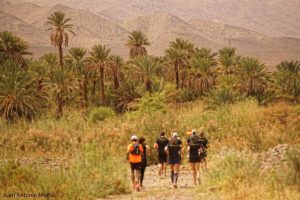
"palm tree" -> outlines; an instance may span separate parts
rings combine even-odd
[[[87,106],[88,100],[88,81],[91,72],[88,65],[87,66],[87,61],[85,57],[86,53],[86,50],[83,48],[70,48],[69,50],[69,54],[70,55],[66,56],[66,63],[72,67],[76,73],[79,79],[79,84],[82,91],[81,93],[80,91],[82,98],[82,106],[85,107]]]
[[[49,75],[49,79],[45,84],[46,87],[49,92],[52,96],[57,107],[57,116],[60,117],[63,115],[63,107],[67,102],[71,100],[77,88],[73,81],[74,79],[72,68],[68,66],[64,67],[55,66],[51,71]]]
[[[165,55],[166,59],[174,68],[176,84],[176,88],[178,89],[180,88],[179,71],[180,68],[185,66],[188,60],[192,55],[194,51],[194,45],[187,40],[186,40],[178,38],[174,41],[170,42],[170,45],[168,49],[166,50],[165,51]]]
[[[266,70],[265,65],[261,63],[258,59],[248,57],[244,57],[237,63],[236,70],[237,76],[239,77],[240,83],[240,88],[241,92],[245,92],[248,95],[255,96],[263,94],[266,88],[267,84],[268,78]]]
[[[211,56],[203,56],[203,54],[196,54],[191,58],[190,63],[191,69],[188,70],[188,72],[187,76],[184,81],[184,84],[186,87],[194,89],[196,92],[202,94],[212,88],[216,83],[216,76],[213,69],[217,64],[217,61]]]
[[[236,48],[228,47],[224,47],[224,48],[219,50],[219,61],[223,68],[226,75],[234,73],[233,72],[233,68],[235,64],[235,60],[237,53],[237,52]]]
[[[50,70],[46,67],[45,66],[42,60],[37,60],[32,62],[28,65],[29,67],[29,71],[32,72],[35,79],[37,91],[39,92],[43,92],[44,81],[46,76],[47,76]]]
[[[129,58],[133,58],[137,56],[145,55],[147,54],[147,50],[146,50],[145,46],[150,46],[150,43],[144,34],[141,31],[137,31],[135,30],[130,33],[128,41],[126,45],[130,50],[129,56],[131,57]]]
[[[136,77],[140,80],[144,82],[146,91],[151,92],[152,92],[152,82],[153,78],[156,74],[158,70],[159,70],[161,66],[159,65],[161,64],[158,60],[151,56],[145,55],[144,56],[140,56],[130,61],[129,60],[129,65],[127,66],[135,76]]]
[[[37,92],[36,87],[35,80],[31,73],[22,69],[20,65],[11,60],[7,60],[1,64],[0,79],[0,115],[5,118],[9,122],[13,122],[20,118],[33,119],[36,115],[40,113],[45,104],[45,99],[43,93]]]
[[[276,66],[277,71],[275,72],[274,73],[274,82],[277,95],[278,96],[292,101],[299,102],[300,100],[300,62],[298,61],[284,61],[282,62]]]
[[[59,58],[60,66],[63,67],[63,51],[62,47],[63,45],[67,48],[69,40],[68,32],[72,33],[74,35],[73,29],[74,25],[69,23],[71,19],[72,18],[65,18],[65,13],[61,12],[55,12],[51,14],[51,15],[48,19],[47,24],[51,26],[47,31],[53,31],[50,35],[50,39],[51,43],[54,47],[58,47],[59,54]]]
[[[215,59],[215,58],[217,54],[217,53],[211,51],[213,50],[206,48],[195,48],[194,53],[194,55],[195,53],[197,57],[202,58]]]
[[[57,65],[58,65],[58,58],[57,54],[53,53],[49,53],[45,54],[39,59],[45,63],[47,67],[51,69]]]
[[[94,65],[95,68],[99,69],[99,88],[100,86],[99,95],[100,104],[102,104],[102,105],[106,103],[105,88],[104,80],[105,70],[109,68],[110,66],[109,53],[110,55],[110,49],[106,48],[106,46],[104,45],[95,45],[92,47],[92,51],[90,53],[91,56],[88,58],[90,62]]]
[[[124,62],[124,61],[122,57],[118,56],[110,56],[110,66],[111,66],[109,71],[110,73],[110,77],[114,78],[113,79],[114,89],[117,90],[119,88],[120,84],[120,82],[123,78],[123,73],[121,71],[122,66],[123,68]]]
[[[23,67],[26,63],[24,56],[31,55],[30,51],[29,53],[28,50],[29,46],[28,45],[24,40],[12,32],[6,31],[0,33],[0,58],[1,58],[0,62],[5,60],[10,59],[22,64]]]
[[[187,40],[180,38],[176,38],[175,41],[170,42],[170,48],[179,49],[187,51],[190,57],[194,52],[194,45],[188,40]]]

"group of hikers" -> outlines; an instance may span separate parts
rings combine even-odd
[[[184,148],[183,147],[183,143],[179,136],[177,132],[173,132],[171,138],[168,138],[165,133],[166,132],[161,132],[155,143],[153,147],[157,150],[157,154],[158,160],[160,166],[158,172],[159,176],[166,176],[167,166],[169,164],[171,172],[171,179],[173,187],[177,189],[178,176],[179,176],[181,160],[182,160]],[[194,184],[196,185],[201,183],[200,174],[200,165],[205,170],[207,170],[207,164],[206,157],[207,155],[208,141],[205,137],[205,133],[203,127],[200,131],[200,134],[197,134],[196,130],[194,129],[188,133],[187,143],[186,141],[187,148],[186,148],[188,160],[190,165],[193,177]],[[146,144],[144,136],[139,138],[135,135],[132,135],[131,140],[131,144],[128,145],[127,154],[127,158],[130,164],[132,177],[133,189],[140,190],[140,187],[143,187],[143,183],[145,170],[147,166],[147,157],[150,153],[150,147]]]

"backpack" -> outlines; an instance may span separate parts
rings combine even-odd
[[[196,135],[192,135],[190,138],[190,140],[192,145],[196,145],[199,144],[199,140],[200,138]]]
[[[133,149],[130,153],[133,155],[140,155],[141,153],[140,149],[139,148],[139,144],[134,144],[132,145]]]

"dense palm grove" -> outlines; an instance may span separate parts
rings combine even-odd
[[[58,54],[54,53],[47,53],[37,60],[30,58],[31,54],[28,50],[29,46],[26,42],[14,33],[6,31],[0,33],[0,115],[9,122],[13,122],[21,118],[33,119],[40,114],[55,109],[57,118],[62,116],[65,107],[81,109],[84,114],[97,106],[111,107],[119,113],[136,109],[135,104],[145,97],[160,96],[159,100],[168,103],[177,103],[194,100],[200,98],[204,100],[207,106],[213,108],[217,106],[231,104],[246,98],[256,98],[261,105],[265,105],[279,101],[288,101],[292,103],[300,103],[300,61],[284,61],[278,64],[274,72],[269,72],[264,64],[255,58],[240,56],[235,48],[225,47],[216,52],[203,47],[197,47],[188,40],[179,38],[171,42],[162,57],[149,56],[146,47],[152,45],[141,31],[134,31],[130,34],[126,45],[129,49],[129,59],[125,60],[120,56],[112,54],[109,48],[101,44],[96,44],[90,49],[76,47],[68,49],[68,54],[64,55],[63,47],[68,47],[70,34],[75,35],[71,19],[66,17],[63,12],[54,12],[48,19],[49,31],[51,44],[58,50]]]

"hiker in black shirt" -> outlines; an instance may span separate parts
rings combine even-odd
[[[150,154],[150,147],[145,143],[145,139],[144,137],[140,137],[138,141],[141,146],[142,144],[143,152],[142,157],[141,168],[140,185],[142,187],[143,187],[143,183],[145,170],[147,166],[147,155]]]
[[[201,152],[200,157],[202,165],[202,169],[203,167],[206,171],[207,169],[207,159],[206,161],[207,153],[207,149],[209,146],[208,141],[205,137],[205,132],[203,128],[200,133],[199,143],[201,147]]]
[[[159,168],[158,172],[159,176],[163,174],[163,172],[166,177],[167,161],[167,155],[165,151],[164,152],[165,147],[169,144],[169,140],[168,139],[165,135],[165,132],[162,132],[154,145],[154,148],[157,149],[158,153],[158,160],[160,165]]]
[[[171,170],[171,178],[174,188],[177,188],[177,183],[180,169],[180,165],[182,153],[182,149],[181,144],[179,144],[177,139],[176,136],[172,136],[170,144],[168,144],[165,148],[165,150],[168,155],[169,162]]]
[[[201,138],[196,134],[196,130],[194,128],[191,132],[191,135],[188,137],[187,142],[187,146],[189,146],[191,141],[192,136],[193,137],[196,137],[197,139]]]
[[[196,134],[196,131],[192,131],[192,135],[189,137],[187,150],[188,154],[189,161],[192,172],[193,172],[193,176],[194,184],[197,185],[197,181],[200,184],[200,163],[201,146],[199,142],[199,138]]]

